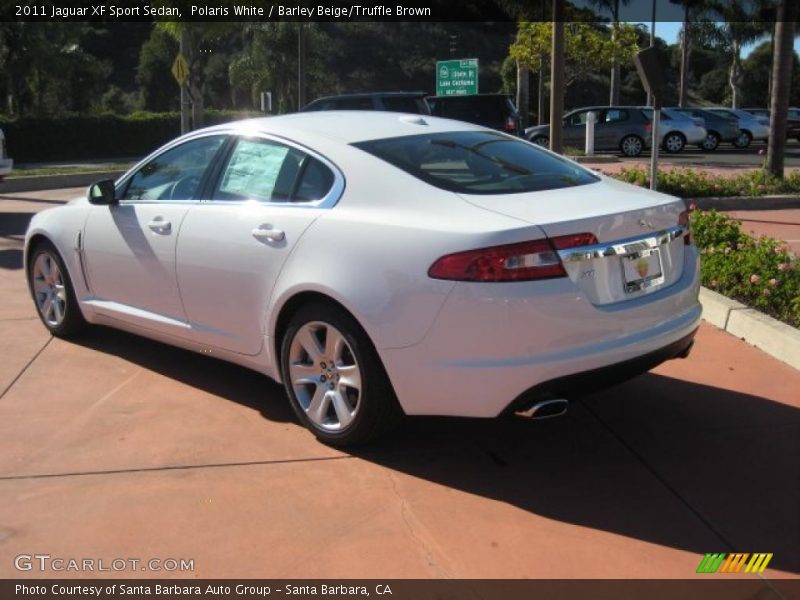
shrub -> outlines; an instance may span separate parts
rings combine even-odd
[[[704,285],[727,296],[758,309],[795,327],[800,326],[800,262],[789,250],[784,242],[767,237],[753,238],[741,230],[740,222],[716,211],[696,211],[691,212],[692,234],[701,254],[701,276]]]
[[[180,116],[178,112],[156,113],[140,111],[124,116],[109,114],[52,118],[23,117],[16,119],[0,119],[0,127],[5,133],[8,155],[18,163],[63,160],[119,158],[129,158],[143,156],[180,134]],[[205,115],[206,124],[211,125],[253,116],[260,113],[211,110],[206,110]]]
[[[719,197],[726,196],[759,196],[773,194],[793,194],[800,193],[800,171],[791,172],[783,179],[776,178],[759,169],[741,172],[731,177],[709,174],[705,171],[686,168],[659,171],[657,185],[659,191],[685,198]],[[649,172],[640,167],[623,168],[615,177],[623,181],[644,187],[649,187],[650,181]]]

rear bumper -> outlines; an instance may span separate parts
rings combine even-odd
[[[12,170],[13,166],[13,159],[0,159],[0,177],[10,174]]]
[[[665,361],[669,356],[652,363],[653,355],[679,354],[681,341],[691,337],[699,325],[702,309],[699,303],[699,262],[692,246],[687,249],[683,273],[679,280],[663,290],[619,304],[602,307],[595,306],[566,278],[531,283],[485,284],[460,283],[455,286],[425,338],[418,344],[404,348],[382,349],[380,354],[401,405],[407,414],[494,417],[506,410],[511,402],[532,388],[569,377],[593,387],[592,374],[581,378],[581,374],[629,362],[640,367]],[[546,393],[555,391],[551,385],[542,389]]]
[[[535,385],[524,392],[509,404],[503,413],[510,413],[528,409],[534,404],[547,399],[560,398],[568,399],[579,395],[596,391],[621,383],[646,372],[669,360],[676,358],[685,358],[692,348],[697,328],[689,334],[674,342],[647,354],[625,361],[579,373],[564,376]]]

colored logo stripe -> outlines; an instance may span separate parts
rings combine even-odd
[[[772,553],[735,553],[731,554],[719,553],[706,553],[696,571],[698,573],[706,574],[723,573],[737,573],[741,572],[744,566],[744,573],[763,573],[767,567],[773,555]]]

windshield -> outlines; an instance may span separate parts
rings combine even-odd
[[[374,140],[354,144],[355,146],[432,185],[449,191],[468,194],[511,194],[562,188],[592,183],[600,180],[586,170],[529,143],[498,133],[482,131],[460,131]]]

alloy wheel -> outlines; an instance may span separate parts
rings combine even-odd
[[[638,137],[634,136],[626,136],[622,141],[622,149],[623,153],[627,156],[635,157],[640,155],[643,147],[642,142]]]
[[[664,145],[667,151],[673,153],[679,152],[683,149],[684,145],[684,141],[682,137],[678,134],[669,134],[664,141]]]
[[[288,369],[290,381],[296,397],[302,409],[315,427],[328,432],[342,432],[351,425],[361,406],[362,384],[361,370],[351,346],[343,334],[329,323],[314,321],[303,324],[297,331],[290,344]]]
[[[55,258],[49,252],[42,252],[36,257],[32,272],[32,284],[37,308],[44,321],[52,327],[59,327],[64,320],[66,314],[67,294],[63,276]]]

